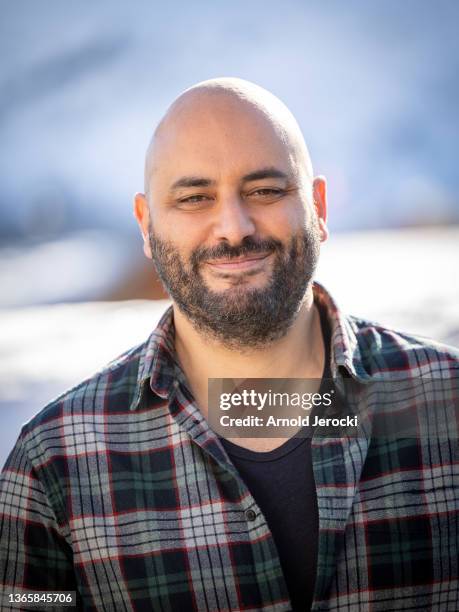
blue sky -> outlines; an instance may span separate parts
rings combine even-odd
[[[143,154],[153,127],[171,100],[188,85],[213,76],[230,75],[251,79],[279,95],[295,113],[311,151],[315,170],[329,179],[331,229],[340,230],[459,220],[457,153],[459,138],[458,101],[459,38],[457,34],[459,4],[453,0],[433,2],[418,0],[374,2],[356,1],[300,2],[171,2],[166,5],[142,0],[131,3],[100,0],[96,3],[28,2],[3,3],[0,30],[0,51],[3,59],[0,69],[0,204],[3,220],[3,240],[43,232],[50,235],[83,227],[107,228],[129,232],[136,231],[131,212],[132,193],[142,188]]]

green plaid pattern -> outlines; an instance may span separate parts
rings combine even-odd
[[[77,590],[79,609],[90,611],[288,611],[291,606],[273,537],[262,513],[191,397],[175,361],[173,316],[170,308],[148,340],[119,357],[103,370],[55,400],[24,425],[3,469],[0,485],[0,583],[5,592],[27,593],[39,590]],[[448,437],[372,438],[370,421],[379,410],[370,393],[374,381],[398,378],[458,380],[458,353],[455,349],[390,330],[366,321],[343,315],[323,287],[314,283],[314,299],[326,307],[332,332],[332,372],[338,389],[345,381],[353,383],[361,416],[361,435],[351,438],[314,437],[311,444],[319,514],[318,572],[312,610],[332,611],[459,610],[458,556],[459,440],[457,421],[451,420]],[[0,610],[18,610],[4,599]],[[390,400],[395,408],[400,399],[395,392]]]

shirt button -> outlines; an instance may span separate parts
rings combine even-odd
[[[245,512],[245,516],[247,520],[247,521],[252,522],[256,519],[257,515],[256,512],[252,509],[247,509]]]

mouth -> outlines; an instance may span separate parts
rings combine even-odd
[[[205,263],[215,270],[229,272],[235,272],[251,270],[259,266],[261,262],[269,257],[272,253],[266,253],[262,254],[256,254],[235,258],[227,259],[209,260]]]

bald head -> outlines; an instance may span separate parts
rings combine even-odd
[[[293,116],[283,103],[270,93],[254,84],[238,79],[215,79],[200,83],[184,92],[170,107],[155,131],[147,153],[145,181],[146,194],[135,194],[134,211],[143,236],[145,255],[154,260],[159,275],[177,307],[174,316],[180,311],[198,330],[239,349],[272,341],[286,332],[306,298],[312,304],[311,282],[322,240],[326,240],[326,183],[322,176],[313,178],[309,155],[300,130]]]
[[[248,145],[243,141],[250,130],[254,147],[259,146],[283,147],[292,171],[301,180],[312,180],[312,166],[309,154],[300,129],[294,117],[285,104],[270,92],[251,82],[236,78],[218,78],[201,82],[184,91],[171,105],[155,130],[147,150],[145,165],[145,194],[149,193],[156,173],[161,172],[163,164],[173,161],[183,149],[184,140],[192,140],[198,156],[204,148],[208,154],[212,137],[217,147],[239,134],[241,138],[241,146]],[[231,155],[232,147],[228,146],[228,155]],[[218,163],[218,150],[214,161]],[[267,137],[263,143],[263,131]]]

